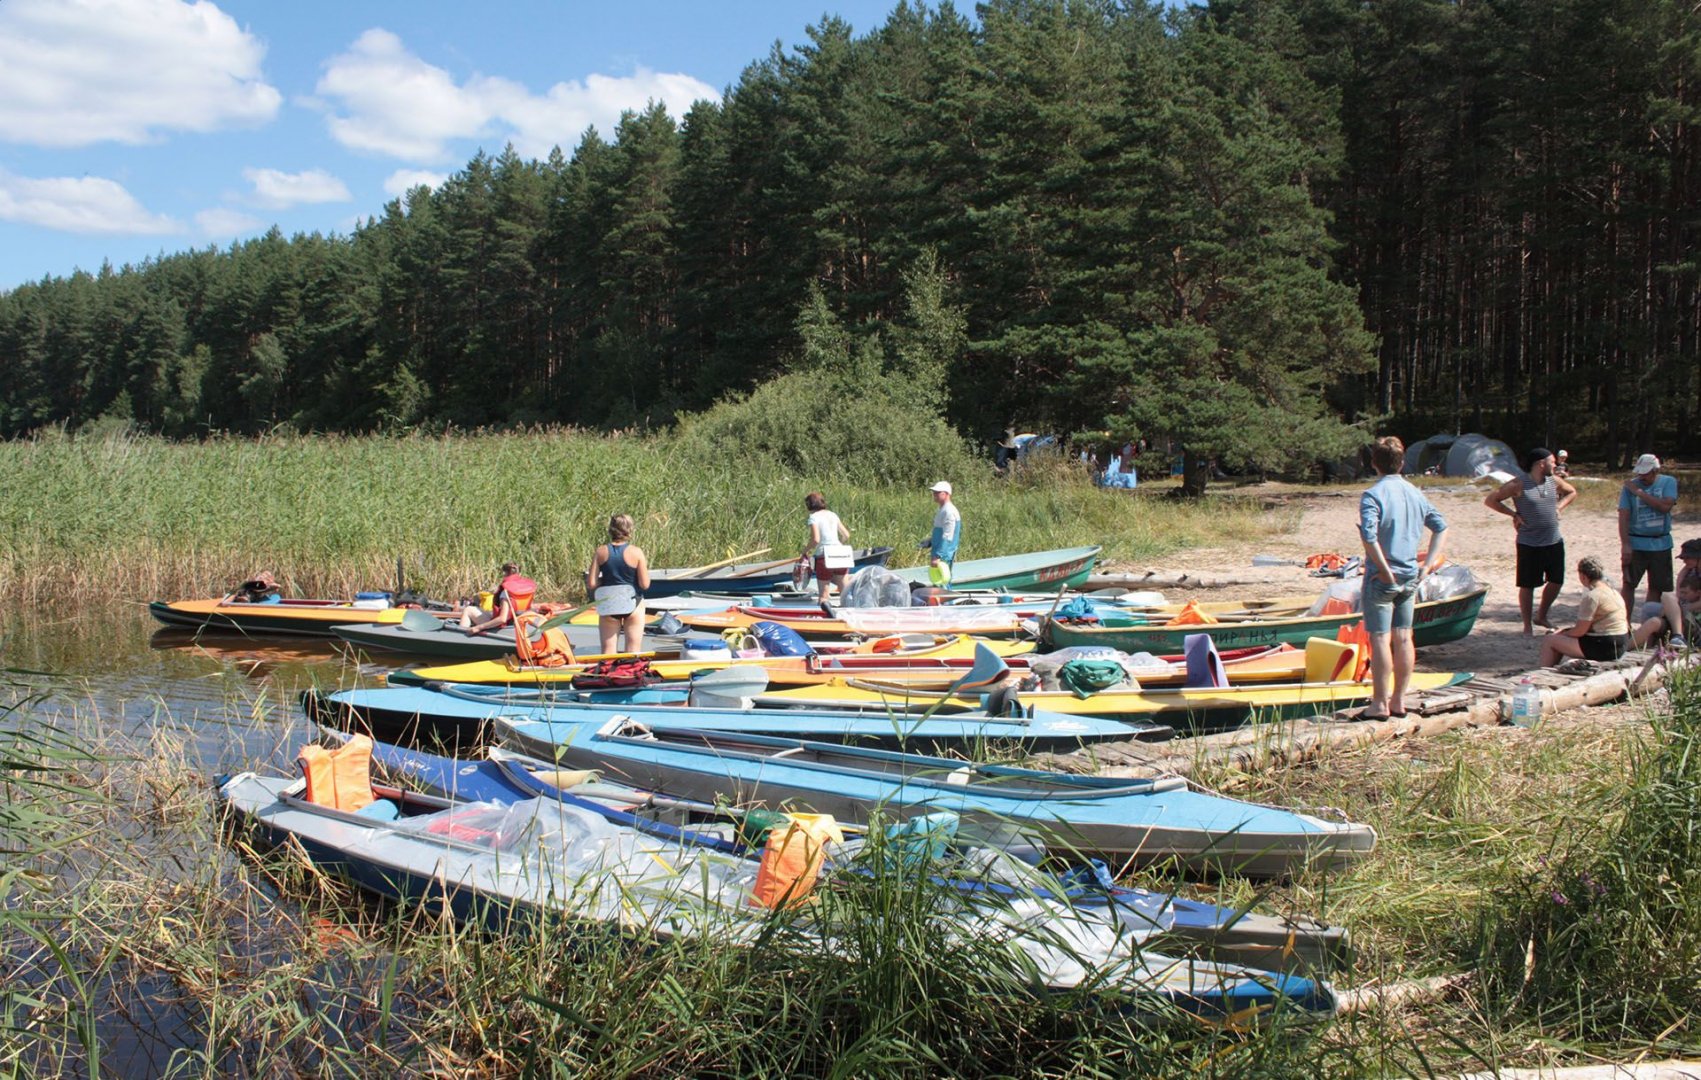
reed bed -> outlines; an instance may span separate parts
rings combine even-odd
[[[489,586],[498,564],[517,560],[552,595],[571,596],[611,513],[629,512],[654,566],[694,566],[767,547],[772,560],[796,555],[804,544],[803,495],[820,487],[851,529],[858,546],[895,546],[893,565],[915,564],[931,524],[932,505],[926,490],[839,486],[690,451],[669,436],[619,437],[549,429],[527,433],[384,437],[281,437],[184,443],[134,436],[75,437],[58,434],[0,444],[0,529],[10,540],[0,555],[0,597],[30,605],[99,597],[143,600],[219,594],[257,570],[270,569],[297,595],[341,596],[394,584],[400,558],[408,585],[447,597]],[[1277,532],[1292,519],[1266,513],[1258,501],[1224,495],[1197,502],[1094,489],[1073,467],[1052,466],[1013,481],[984,472],[952,477],[965,517],[964,559],[1078,544],[1103,544],[1106,559],[1147,559],[1193,544],[1251,541]]]

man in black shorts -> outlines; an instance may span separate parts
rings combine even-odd
[[[1528,475],[1511,479],[1484,499],[1485,506],[1510,518],[1516,528],[1516,579],[1524,635],[1533,634],[1532,625],[1552,629],[1548,615],[1563,586],[1565,570],[1565,549],[1559,526],[1560,513],[1578,494],[1572,485],[1556,476],[1556,460],[1547,449],[1538,447],[1527,453],[1525,464]],[[1540,605],[1532,612],[1535,589],[1542,588]]]

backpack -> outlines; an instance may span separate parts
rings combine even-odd
[[[596,690],[640,687],[650,685],[661,680],[655,675],[651,661],[644,658],[620,658],[600,661],[588,667],[571,680],[572,688]]]

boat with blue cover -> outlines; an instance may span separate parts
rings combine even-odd
[[[220,782],[218,802],[260,847],[297,849],[317,866],[381,897],[437,905],[456,918],[505,931],[559,919],[610,925],[641,939],[704,938],[727,944],[783,948],[788,940],[815,942],[820,934],[808,921],[756,905],[758,868],[754,859],[616,826],[592,811],[558,799],[538,798],[507,805],[477,804],[448,806],[390,791],[375,804],[388,813],[348,812],[306,800],[303,781],[259,776],[249,771]],[[1147,948],[1159,933],[1144,912],[1130,917],[1128,905],[1076,906],[1066,900],[1016,891],[1008,895],[940,889],[927,917],[940,919],[947,938],[1005,965],[1010,986],[1043,992],[1079,988],[1127,995],[1134,1007],[1243,1025],[1284,1009],[1301,1017],[1329,1015],[1338,1005],[1334,992],[1322,981],[1214,962],[1167,957]],[[836,876],[860,872],[855,860],[833,861],[822,887],[834,888]],[[776,919],[790,932],[771,932]]]
[[[366,731],[384,740],[470,747],[488,742],[493,735],[531,740],[534,745],[553,744],[568,738],[568,729],[587,724],[597,727],[616,715],[672,727],[690,727],[828,741],[919,748],[957,748],[987,742],[1018,744],[1031,749],[1072,750],[1090,742],[1135,739],[1152,742],[1173,738],[1174,730],[1163,724],[1135,723],[1036,712],[1017,716],[994,716],[981,712],[930,717],[822,710],[760,710],[685,705],[691,689],[679,684],[602,691],[528,690],[495,686],[434,684],[434,688],[412,686],[303,693],[302,704],[309,716],[332,727]]]
[[[1236,871],[1250,876],[1282,876],[1306,866],[1340,867],[1371,852],[1377,836],[1370,826],[1193,791],[1180,777],[1140,780],[1057,773],[832,743],[640,722],[618,711],[601,725],[561,725],[559,743],[544,746],[515,737],[513,747],[568,767],[596,769],[620,782],[702,801],[729,800],[737,804],[785,806],[832,814],[845,821],[865,821],[876,811],[901,818],[947,809],[967,820],[1005,822],[1040,837],[1051,849],[1105,857],[1114,864],[1176,863],[1192,869]]]
[[[378,742],[372,747],[372,767],[393,783],[450,801],[507,804],[534,798],[564,798],[586,806],[618,825],[738,851],[738,830],[731,841],[708,826],[742,823],[745,811],[727,806],[677,800],[668,795],[609,783],[593,772],[565,772],[539,759],[496,749],[477,759],[460,759]],[[1347,953],[1347,933],[1340,927],[1301,917],[1277,917],[1181,897],[1168,892],[1120,886],[1088,868],[1071,870],[1037,886],[1028,872],[998,859],[997,867],[1019,870],[1025,886],[1065,894],[1076,906],[1121,903],[1146,914],[1169,935],[1214,958],[1275,970],[1324,970],[1341,962]],[[960,881],[962,888],[1008,888],[997,873]],[[1044,855],[1043,847],[1016,855],[1007,845],[1000,853],[1031,864]],[[976,838],[960,832],[958,843],[974,844]],[[347,735],[326,733],[341,740]]]

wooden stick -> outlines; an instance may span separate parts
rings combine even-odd
[[[747,559],[757,558],[770,552],[772,547],[764,548],[730,557],[722,560],[701,566],[677,571],[669,577],[674,579],[697,576],[712,570],[723,568]]]
[[[785,558],[753,566],[742,570],[736,573],[728,575],[728,579],[740,578],[766,570],[770,570],[796,561],[792,558]]]
[[[1341,992],[1338,997],[1338,1010],[1343,1015],[1377,1009],[1397,1008],[1430,1003],[1441,999],[1455,988],[1470,980],[1467,974],[1398,981],[1386,984],[1377,984]]]

